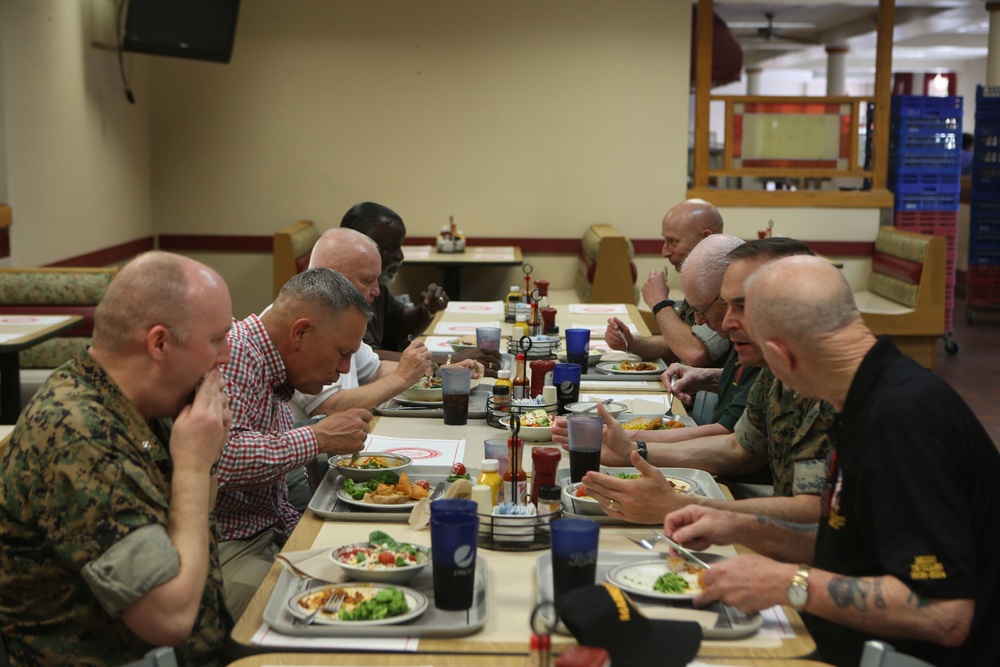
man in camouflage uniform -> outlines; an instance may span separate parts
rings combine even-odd
[[[609,514],[637,522],[659,522],[669,512],[688,504],[703,504],[748,513],[763,514],[790,521],[815,524],[820,514],[820,497],[825,477],[825,457],[832,444],[832,432],[835,414],[832,406],[825,401],[803,398],[782,383],[765,366],[749,392],[746,409],[731,434],[704,437],[680,442],[656,443],[657,432],[647,432],[648,461],[641,456],[637,446],[606,411],[599,407],[607,426],[604,441],[608,454],[602,453],[602,461],[611,454],[628,460],[646,476],[636,480],[623,480],[603,475],[587,475],[584,479],[591,494]],[[803,243],[782,237],[752,241],[733,249],[728,256],[731,261],[723,279],[721,299],[728,309],[722,324],[743,365],[764,366],[762,351],[753,343],[745,327],[744,304],[744,280],[759,267],[779,257],[812,253]],[[744,498],[733,503],[677,494],[654,466],[697,468],[714,474],[743,475],[754,472],[766,464],[773,475],[773,497]]]
[[[722,366],[729,350],[728,342],[705,324],[697,324],[695,311],[686,300],[678,303],[669,298],[670,289],[666,282],[664,271],[652,270],[642,288],[643,299],[653,312],[662,334],[635,338],[619,318],[610,318],[604,340],[612,349],[625,350],[624,337],[628,342],[630,351],[645,358],[662,358],[669,362],[677,361],[695,367]],[[661,224],[661,231],[664,242],[661,253],[678,273],[691,250],[707,236],[723,233],[723,220],[718,210],[709,202],[699,199],[690,199],[676,205],[668,211]]]
[[[0,458],[0,627],[12,665],[118,665],[137,659],[154,646],[175,646],[180,664],[215,663],[230,624],[224,605],[214,523],[210,518],[216,491],[215,471],[232,417],[218,366],[229,361],[226,334],[231,324],[232,303],[224,280],[207,266],[179,256],[154,251],[140,256],[119,271],[96,310],[93,346],[54,371],[23,412]]]

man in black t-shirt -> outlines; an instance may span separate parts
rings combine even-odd
[[[995,564],[1000,545],[997,518],[1000,514],[1000,454],[969,407],[951,387],[901,354],[888,338],[876,338],[866,327],[856,309],[849,286],[837,270],[821,259],[799,257],[780,260],[757,271],[747,282],[747,308],[751,333],[775,375],[802,395],[827,400],[839,411],[842,431],[828,460],[827,488],[819,527],[794,526],[771,520],[700,508],[684,508],[666,517],[665,532],[692,548],[738,541],[767,556],[740,557],[720,564],[704,575],[705,589],[696,604],[718,599],[746,611],[787,603],[802,611],[823,660],[838,665],[857,665],[866,639],[885,639],[901,651],[937,665],[1000,665],[1000,570]]]

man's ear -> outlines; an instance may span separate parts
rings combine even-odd
[[[771,339],[765,345],[771,353],[771,359],[769,359],[769,364],[775,371],[775,366],[779,367],[777,370],[785,372],[792,372],[797,368],[798,364],[797,354],[790,348],[786,342],[780,339]]]
[[[173,341],[172,336],[168,328],[163,325],[159,324],[154,326],[147,332],[146,337],[147,352],[155,361],[162,361],[165,354],[166,346]]]
[[[289,342],[294,350],[300,349],[307,333],[311,328],[311,321],[307,318],[302,318],[295,321],[292,325],[289,332]]]

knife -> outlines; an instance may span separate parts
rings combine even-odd
[[[701,560],[690,551],[668,537],[661,531],[654,529],[654,532],[658,534],[662,540],[663,540],[685,558],[690,561],[705,569],[711,569],[710,565]]]

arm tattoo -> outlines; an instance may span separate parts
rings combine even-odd
[[[912,591],[911,591],[907,599],[907,604],[915,606],[918,608],[923,608],[931,604],[932,600],[929,598],[919,595]]]
[[[772,517],[761,515],[757,515],[757,521],[761,524],[769,524],[778,526],[792,531],[801,532],[816,532],[818,528],[816,524],[809,524],[795,523],[778,519]]]
[[[863,612],[868,611],[867,595],[872,585],[863,579],[838,576],[833,576],[829,582],[828,591],[833,602],[840,608],[854,607]],[[876,597],[881,598],[880,594],[876,592]],[[875,603],[878,607],[878,599]]]
[[[881,576],[874,579],[873,583],[874,593],[874,603],[876,608],[881,609],[887,609],[887,604],[884,597],[883,585]]]

